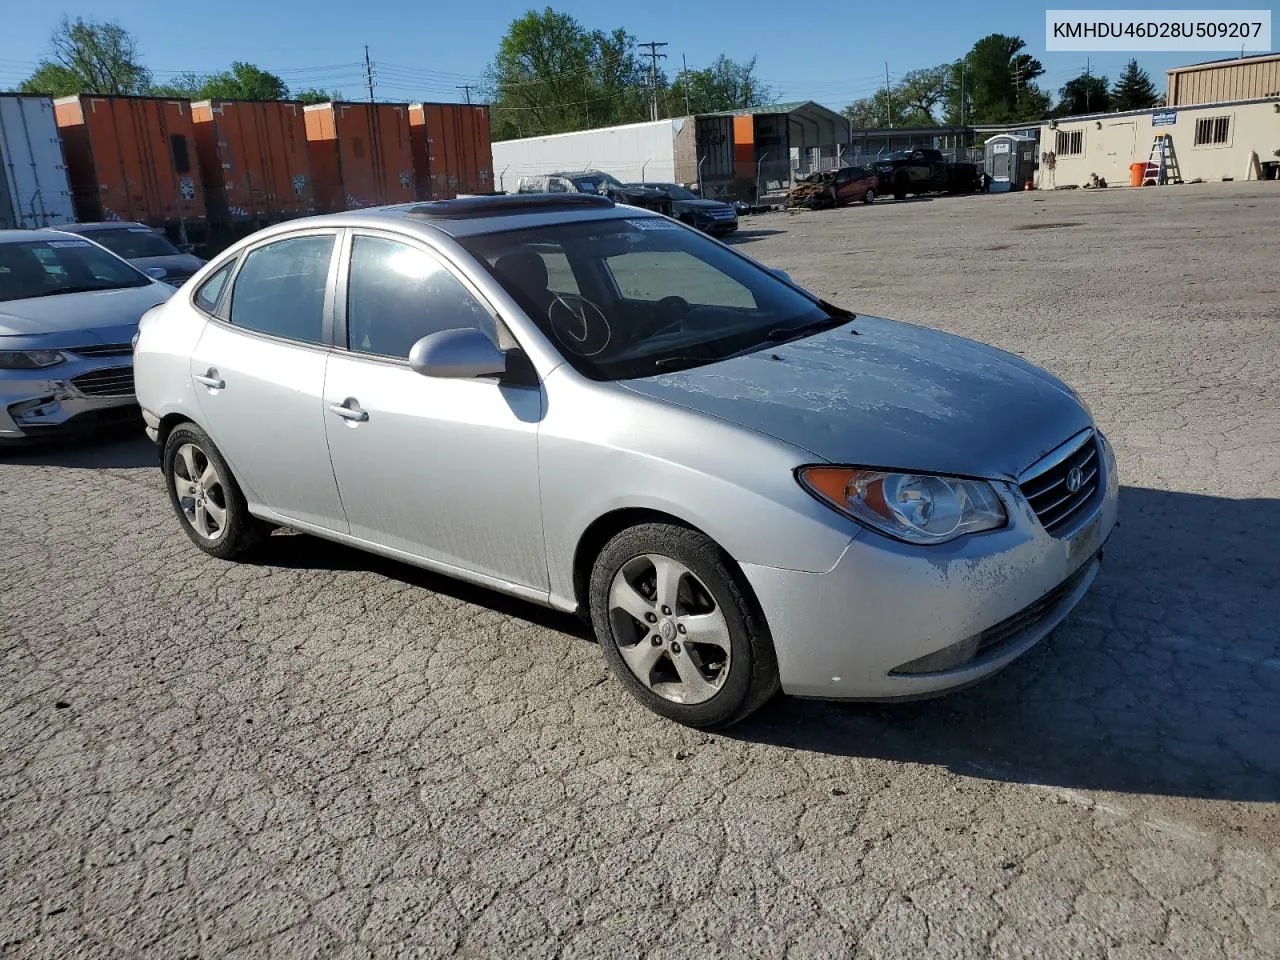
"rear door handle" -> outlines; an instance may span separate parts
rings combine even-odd
[[[354,398],[348,398],[341,403],[331,403],[329,407],[330,411],[345,420],[357,422],[366,422],[369,418],[368,412],[362,409]]]
[[[198,382],[212,389],[216,389],[220,390],[225,388],[225,381],[218,376],[218,371],[214,368],[209,368],[205,375],[197,375],[193,378]]]

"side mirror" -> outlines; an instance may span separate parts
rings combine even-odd
[[[787,272],[783,270],[775,268],[770,268],[770,272],[783,281],[794,286],[795,282]]]
[[[408,359],[410,367],[419,374],[430,377],[458,379],[499,376],[507,371],[507,355],[479,330],[473,327],[444,330],[422,338],[411,346]]]
[[[167,275],[167,271],[163,268],[154,266],[145,268],[144,272],[153,279],[158,280],[163,280]]]

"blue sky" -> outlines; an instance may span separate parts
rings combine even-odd
[[[294,89],[310,86],[341,90],[348,98],[364,98],[361,59],[366,42],[377,67],[377,96],[389,100],[461,100],[460,84],[478,82],[509,22],[532,6],[518,0],[499,0],[443,5],[417,0],[393,0],[353,5],[342,0],[224,0],[205,6],[147,0],[71,0],[64,6],[7,0],[0,40],[0,89],[17,84],[47,52],[48,36],[62,13],[117,20],[137,36],[144,59],[160,81],[181,70],[206,72],[225,68],[231,60],[247,60],[280,74]],[[564,1],[553,5],[574,15],[588,28],[625,27],[641,41],[668,41],[668,74],[686,54],[690,67],[702,66],[723,52],[737,59],[758,56],[758,74],[784,99],[813,99],[837,108],[883,84],[886,60],[892,79],[909,70],[959,58],[979,36],[996,31],[1021,36],[1048,71],[1039,83],[1053,92],[1084,68],[1087,54],[1044,52],[1044,6],[1015,2],[971,4],[942,0],[855,4],[847,0],[806,0],[802,3],[650,0],[643,4]],[[1137,54],[1162,92],[1168,67],[1227,55],[1211,53]],[[1128,54],[1093,54],[1092,69],[1115,79]],[[1105,5],[1086,1],[1075,5],[1097,9]],[[1165,2],[1150,5],[1175,9],[1184,5]],[[849,16],[850,9],[863,9],[865,16]]]

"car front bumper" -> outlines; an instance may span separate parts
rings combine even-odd
[[[136,414],[137,402],[134,394],[131,357],[68,360],[53,367],[31,370],[0,369],[0,443],[22,442],[88,429],[104,422],[122,421]]]
[[[1110,444],[1098,433],[1105,475],[1095,501],[1069,530],[1048,535],[1015,484],[994,483],[1011,519],[1007,527],[930,547],[910,546],[866,530],[853,539],[831,571],[815,574],[752,564],[741,564],[771,627],[784,692],[807,697],[874,700],[925,697],[966,686],[998,671],[1049,634],[1084,596],[1100,569],[1102,549],[1117,521],[1118,479]]]

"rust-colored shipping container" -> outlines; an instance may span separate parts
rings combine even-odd
[[[288,218],[316,212],[302,103],[290,101],[206,100],[191,104],[197,156],[207,198],[209,218],[219,225],[245,222],[262,226]]]
[[[304,113],[316,205],[321,212],[331,212],[414,200],[413,165],[406,104],[333,102],[306,106]]]
[[[152,97],[114,97],[82,95],[56,99],[53,109],[62,140],[77,218],[81,221],[124,220],[177,228],[180,233],[205,219],[204,195],[196,156],[190,103],[186,100]]]
[[[447,199],[461,194],[480,194],[493,192],[492,157],[489,110],[486,105],[417,103],[409,106],[408,116],[414,165],[416,196],[418,200]]]

